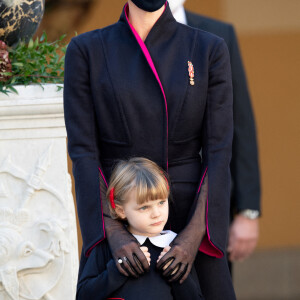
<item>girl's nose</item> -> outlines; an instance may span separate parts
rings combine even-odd
[[[160,209],[158,207],[154,206],[152,209],[151,213],[151,217],[154,218],[160,216]]]

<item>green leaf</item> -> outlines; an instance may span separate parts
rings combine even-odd
[[[24,64],[20,62],[14,62],[13,61],[12,66],[23,67]]]
[[[18,94],[18,91],[12,86],[8,86],[7,88],[13,92],[13,93]]]
[[[31,38],[28,45],[28,49],[32,49],[34,45],[34,43],[32,39],[33,38]]]
[[[64,35],[61,35],[58,41],[61,42],[66,36],[66,34],[62,34]]]
[[[37,48],[39,44],[39,40],[38,37],[37,37],[34,43],[34,48]]]
[[[47,40],[46,38],[46,34],[44,31],[40,39],[40,42],[44,42],[42,41]]]

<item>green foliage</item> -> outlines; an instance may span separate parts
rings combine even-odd
[[[61,36],[60,39],[54,42],[48,42],[46,33],[44,32],[41,37],[34,40],[30,39],[28,45],[23,42],[19,43],[17,47],[13,49],[12,48],[8,49],[9,57],[11,61],[12,69],[12,73],[4,73],[0,75],[4,75],[11,76],[8,80],[0,83],[0,92],[7,94],[11,92],[17,93],[13,85],[22,85],[37,84],[41,85],[44,83],[55,83],[59,84],[63,83],[64,77],[64,62],[67,45],[63,41],[65,35]]]

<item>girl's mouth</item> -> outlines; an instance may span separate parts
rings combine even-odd
[[[161,221],[151,224],[151,226],[157,226],[161,225],[163,221]]]

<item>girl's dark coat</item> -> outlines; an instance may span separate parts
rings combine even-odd
[[[124,10],[118,23],[105,28],[86,33],[72,39],[66,54],[64,98],[65,118],[68,137],[68,150],[73,163],[73,169],[79,218],[83,240],[83,250],[86,255],[100,241],[105,238],[100,187],[101,171],[108,181],[113,166],[117,160],[137,156],[148,157],[169,172],[173,202],[170,209],[170,226],[173,231],[178,232],[184,228],[194,200],[198,193],[200,181],[207,168],[209,187],[207,206],[207,234],[204,240],[203,252],[219,257],[224,254],[228,224],[230,188],[230,174],[229,169],[233,131],[232,112],[232,95],[231,78],[228,51],[224,41],[212,34],[177,23],[168,6],[154,26],[145,40],[145,44],[152,58],[166,95],[167,108],[160,86],[127,22]],[[195,72],[195,86],[190,85],[187,61],[192,61]]]
[[[147,247],[151,257],[150,271],[138,278],[126,277],[119,272],[111,255],[107,240],[104,241],[96,246],[91,253],[79,277],[77,289],[76,300],[96,299],[99,300],[109,299],[130,300],[151,300],[155,299],[172,300],[184,300],[188,299],[199,300],[204,300],[198,280],[196,272],[194,268],[182,285],[178,282],[172,283],[168,283],[166,278],[163,278],[160,272],[155,268],[155,263],[163,249],[154,245],[147,239],[143,246]]]

